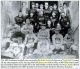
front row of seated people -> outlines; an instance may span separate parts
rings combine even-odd
[[[68,36],[71,34],[66,34],[66,35],[63,39],[63,36],[58,32],[60,32],[60,28],[59,25],[60,27],[59,23],[55,29],[54,28],[55,34],[52,35],[52,43],[50,40],[50,35],[49,33],[50,29],[46,29],[46,27],[44,23],[43,25],[42,23],[41,28],[37,34],[33,33],[33,26],[30,24],[28,19],[27,18],[27,23],[25,25],[24,24],[22,28],[17,31],[16,31],[15,27],[13,30],[12,28],[13,32],[12,35],[10,39],[10,40],[9,44],[10,43],[9,47],[5,50],[4,54],[8,55],[9,57],[22,59],[25,58],[29,58],[27,57],[31,58],[29,56],[35,55],[42,56],[47,56],[53,54],[59,54],[62,53],[63,55],[67,48],[68,49],[70,50],[68,51],[72,53],[73,51],[75,55],[77,51],[77,48],[78,46],[72,42],[70,46],[69,47],[67,42],[68,40],[72,41],[68,38],[72,38]],[[68,46],[69,48],[66,47]],[[17,32],[14,32],[15,31]]]

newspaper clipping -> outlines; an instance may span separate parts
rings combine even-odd
[[[1,68],[4,69],[25,69],[39,69],[43,68],[50,69],[79,69],[79,1],[43,1],[29,1],[25,0],[27,1],[1,1]]]

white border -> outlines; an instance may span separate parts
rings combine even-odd
[[[0,0],[0,55],[1,55],[1,1],[79,1],[79,11],[80,11],[80,0]],[[73,69],[80,69],[80,60],[79,60],[79,66]],[[79,43],[79,56],[80,56],[80,43]],[[79,13],[79,24],[80,24],[80,13]],[[79,35],[79,42],[80,42],[80,35]],[[0,69],[1,69],[1,62],[0,62]],[[79,30],[79,34],[80,34],[80,30]],[[80,25],[79,28],[80,28]],[[80,59],[80,57],[79,58]],[[1,61],[1,59],[0,60]],[[1,58],[1,57],[0,57]]]

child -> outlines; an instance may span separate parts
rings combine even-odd
[[[12,36],[9,48],[4,52],[5,55],[9,57],[19,59],[23,59],[24,48],[25,46],[23,43],[25,36],[25,35],[20,32],[15,32]]]

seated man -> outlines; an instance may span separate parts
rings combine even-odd
[[[34,52],[34,54],[37,54],[41,56],[45,56],[51,53],[51,51],[49,49],[49,42],[50,44],[49,40],[50,42],[49,37],[49,30],[47,29],[46,28],[43,24],[41,27],[41,30],[39,30],[38,37],[38,43],[37,48]]]
[[[25,36],[25,35],[20,32],[16,32],[12,35],[10,45],[5,51],[3,54],[5,56],[7,56],[13,58],[23,59],[24,55],[23,57],[24,49],[25,45],[23,43]]]
[[[78,44],[77,43],[73,43],[75,44],[71,45],[70,49],[70,53],[74,55],[78,55]]]
[[[24,44],[26,45],[27,49],[25,52],[26,54],[25,53],[25,58],[31,56],[33,54],[34,50],[35,49],[36,49],[37,38],[35,34],[31,31],[30,31],[28,35],[26,35]]]
[[[67,54],[70,54],[70,50],[69,50],[71,46],[73,43],[72,33],[73,33],[72,29],[70,29],[72,28],[68,29],[68,33],[65,35],[64,40],[65,49],[67,52]]]
[[[22,26],[21,31],[23,33],[26,35],[31,31],[33,31],[33,25],[30,24],[30,20],[28,19],[26,19],[26,24]]]
[[[64,46],[62,45],[63,43],[63,36],[60,34],[59,33],[60,29],[56,28],[55,30],[55,34],[52,36],[53,48],[53,53],[56,53],[54,54],[59,53],[63,51],[64,51]]]
[[[20,10],[18,16],[15,17],[15,20],[16,24],[20,26],[21,28],[24,20],[22,16],[22,12]]]

